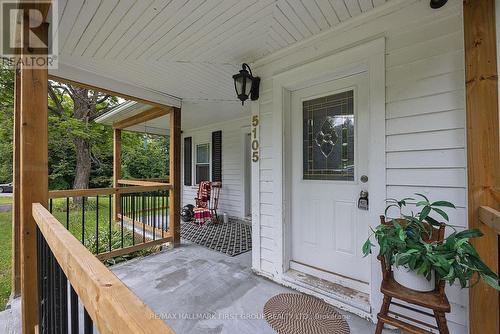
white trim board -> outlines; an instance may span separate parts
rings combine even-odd
[[[144,87],[140,87],[133,85],[83,69],[73,66],[65,64],[60,61],[57,69],[51,70],[50,69],[49,74],[65,79],[77,81],[81,83],[112,91],[133,97],[156,103],[181,108],[181,99],[162,92],[152,90]]]
[[[290,222],[289,174],[285,166],[289,165],[290,154],[286,150],[285,139],[288,135],[289,125],[285,115],[290,109],[291,92],[298,89],[367,71],[369,78],[370,132],[369,137],[370,146],[369,161],[369,174],[370,184],[368,190],[370,194],[370,201],[369,220],[377,223],[379,213],[383,211],[386,197],[385,154],[385,38],[377,38],[337,53],[296,67],[273,77],[273,165],[273,177],[275,221],[274,237],[277,242],[274,263],[274,271],[281,282],[283,275],[288,269],[291,252],[290,236],[291,230]],[[380,302],[377,292],[381,282],[379,264],[373,256],[371,263],[371,284],[370,304],[376,308]]]

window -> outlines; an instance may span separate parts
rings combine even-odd
[[[202,181],[210,181],[210,146],[207,142],[207,144],[200,144],[196,145],[196,184],[198,184]]]

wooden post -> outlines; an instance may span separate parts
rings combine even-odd
[[[464,5],[464,36],[465,46],[467,147],[468,187],[468,223],[470,228],[478,228],[485,234],[481,239],[474,240],[474,244],[485,263],[494,271],[498,273],[499,260],[498,255],[498,237],[495,231],[479,221],[479,207],[483,205],[499,210],[500,200],[495,197],[495,191],[498,191],[500,184],[498,97],[498,79],[496,49],[495,7],[494,0],[465,0]],[[471,334],[498,333],[500,328],[499,296],[498,291],[481,282],[470,290],[469,311]]]
[[[38,318],[37,251],[36,224],[32,214],[32,203],[39,203],[47,207],[48,197],[48,97],[48,68],[38,68],[22,65],[20,72],[21,91],[20,112],[20,134],[19,147],[20,162],[19,166],[20,184],[19,200],[20,204],[21,259],[21,284],[22,330],[24,334],[29,334],[37,332]],[[29,57],[41,57],[40,53],[35,54],[28,44],[29,40],[25,38],[22,55]],[[39,36],[43,41],[48,41],[48,24],[43,22],[39,28]],[[26,9],[23,31],[25,37],[29,31],[29,22]]]
[[[114,141],[113,150],[113,187],[115,188],[119,187],[119,182],[118,182],[121,178],[121,129],[116,129],[115,127],[113,134],[113,143]],[[121,212],[121,198],[119,194],[114,194],[113,212],[113,216],[115,220],[119,219],[119,215]]]
[[[19,171],[20,165],[20,118],[21,92],[20,71],[17,67],[15,70],[15,96],[13,140],[13,188],[12,233],[12,296],[16,297],[20,296],[21,290],[21,275],[20,270],[21,254],[20,249],[21,245],[20,222],[20,175]]]
[[[181,110],[178,108],[174,108],[170,114],[170,136],[169,159],[169,181],[172,186],[169,196],[169,230],[172,231],[173,242],[175,247],[180,244],[180,224],[181,196]]]

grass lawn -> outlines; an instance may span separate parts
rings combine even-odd
[[[12,204],[12,197],[10,196],[0,196],[0,204]]]
[[[10,296],[11,290],[11,220],[11,212],[7,212],[5,213],[0,213],[0,311],[4,310],[6,304]]]

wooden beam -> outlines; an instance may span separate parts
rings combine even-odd
[[[48,201],[48,105],[47,101],[48,69],[35,68],[22,65],[20,71],[21,93],[20,110],[20,163],[19,167],[20,183],[20,221],[21,243],[21,293],[22,333],[35,333],[38,324],[37,253],[36,226],[32,213],[32,203],[40,203],[46,206]],[[46,42],[48,38],[48,24],[41,24],[39,37]],[[25,39],[22,55],[28,57],[34,56],[33,50],[27,45],[29,39]],[[24,20],[24,37],[29,32],[29,20]]]
[[[68,190],[54,191],[50,191],[48,196],[52,199],[63,198],[80,197],[82,196],[87,197],[91,197],[109,195],[123,194],[142,193],[170,190],[173,187],[169,184],[160,184],[162,185],[144,186],[137,186],[114,188],[104,188],[82,189]]]
[[[484,224],[485,224],[494,230],[499,236],[500,234],[500,212],[492,208],[484,206],[483,206],[479,208],[479,220]]]
[[[121,129],[114,129],[113,132],[113,187],[118,189],[119,185],[119,180],[122,176],[121,167]],[[113,216],[117,221],[118,215],[121,211],[121,199],[119,195],[115,193],[113,204]]]
[[[16,297],[20,296],[21,290],[21,271],[20,267],[21,261],[21,239],[20,216],[21,211],[20,202],[20,120],[21,92],[20,71],[16,67],[15,72],[15,97],[13,143],[13,196],[12,229],[12,296]]]
[[[46,241],[58,263],[72,285],[89,314],[98,330],[101,334],[130,333],[151,333],[172,334],[176,333],[130,290],[107,268],[92,254],[54,217],[41,204],[33,204],[33,215]]]
[[[466,97],[467,147],[468,191],[468,223],[470,228],[479,228],[485,234],[482,238],[472,241],[482,259],[492,270],[498,274],[499,265],[498,246],[498,234],[491,228],[479,222],[479,208],[486,205],[498,211],[500,204],[493,196],[492,188],[498,187],[500,182],[498,96],[498,83],[495,14],[495,7],[494,0],[465,0],[464,5],[464,26]],[[500,325],[499,292],[482,282],[470,289],[469,308],[470,334],[499,333]]]
[[[140,124],[166,115],[172,112],[173,108],[164,108],[154,107],[144,111],[136,115],[130,117],[126,119],[120,121],[113,124],[113,128],[118,129],[125,129],[134,125]]]
[[[118,182],[119,185],[124,185],[143,186],[158,186],[167,185],[168,183],[152,181],[142,180],[135,180],[122,179],[118,180]]]
[[[137,219],[135,220],[127,216],[123,216],[123,222],[129,226],[127,227],[134,227],[138,229],[140,230],[138,231],[147,231],[151,233],[153,235],[154,233],[155,238],[161,239],[163,237],[167,235],[167,231],[165,231],[160,228],[155,227],[144,223]],[[139,211],[135,214],[139,214],[143,213],[148,214],[152,213],[152,211]],[[120,213],[119,217],[120,221],[122,216]]]
[[[160,245],[171,242],[171,237],[168,237],[160,239],[144,242],[146,243],[136,244],[136,245],[118,249],[103,253],[96,255],[97,258],[102,261],[115,257],[124,255],[132,253],[141,250],[154,247]]]
[[[171,106],[166,105],[151,101],[140,98],[139,97],[125,94],[115,91],[96,86],[88,84],[75,80],[68,79],[64,78],[54,75],[49,75],[49,79],[58,82],[80,87],[99,92],[108,94],[114,96],[120,97],[127,100],[136,101],[136,102],[146,104],[164,109],[170,108]]]
[[[181,201],[180,197],[181,191],[181,109],[177,108],[173,108],[173,110],[170,114],[170,122],[169,126],[170,130],[169,161],[169,179],[173,189],[169,194],[169,231],[172,231],[174,247],[175,246],[180,244],[180,221]]]

